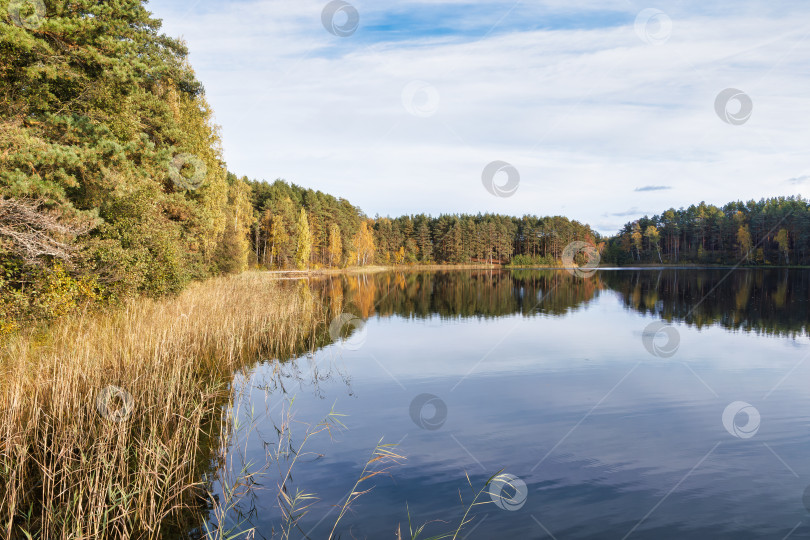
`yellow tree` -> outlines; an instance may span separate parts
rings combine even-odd
[[[743,259],[747,259],[752,248],[752,243],[750,231],[748,225],[740,225],[737,232],[737,239],[740,255]]]
[[[631,236],[633,246],[635,247],[639,260],[641,259],[642,235],[639,224],[640,223],[636,222],[633,224],[633,228]]]
[[[783,254],[785,258],[786,264],[790,264],[789,259],[789,238],[788,231],[783,228],[778,231],[776,238],[776,241],[779,247],[779,251]]]
[[[303,270],[309,267],[310,258],[312,247],[312,237],[306,212],[303,208],[301,208],[297,231],[297,245],[295,261],[296,267]]]
[[[226,221],[225,230],[220,243],[217,261],[220,270],[232,273],[238,273],[247,269],[250,250],[249,236],[251,227],[255,219],[251,202],[251,188],[245,179],[237,179],[234,175],[229,175],[228,204],[226,211]]]
[[[232,199],[223,160],[219,127],[214,124],[212,110],[203,95],[191,96],[169,89],[165,96],[169,107],[181,127],[182,133],[182,142],[177,145],[177,155],[182,156],[193,156],[189,172],[195,175],[195,189],[185,193],[179,191],[171,195],[174,211],[182,215],[189,213],[197,216],[190,223],[190,249],[199,253],[205,264],[210,266],[217,251],[223,249],[219,244],[225,233],[228,207]]]
[[[356,253],[357,263],[360,266],[365,265],[373,260],[375,249],[374,239],[366,221],[363,221],[358,231],[353,240],[354,248],[354,252]]]
[[[339,227],[336,223],[332,223],[330,227],[328,251],[329,261],[330,268],[335,262],[339,266],[341,261],[342,251],[342,245],[341,232]]]
[[[651,225],[646,228],[644,235],[648,240],[650,246],[655,248],[658,254],[660,262],[663,262],[661,257],[660,250],[660,234],[656,226]]]

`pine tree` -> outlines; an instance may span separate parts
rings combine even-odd
[[[188,51],[182,42],[160,34],[161,22],[152,18],[143,1],[98,2],[46,1],[47,12],[29,17],[34,2],[14,2],[26,9],[24,24],[11,17],[0,19],[0,192],[5,199],[36,201],[69,230],[83,231],[70,239],[70,278],[96,280],[108,295],[121,298],[140,292],[155,294],[177,291],[192,278],[202,278],[221,269],[221,254],[240,241],[233,237],[242,226],[226,231],[227,220],[242,210],[231,208],[232,197],[222,159],[219,132],[200,85],[186,59]],[[16,275],[6,275],[5,287],[31,290],[24,275],[29,264],[23,261]],[[18,257],[0,245],[0,260]],[[34,264],[49,266],[54,260],[40,256]]]
[[[645,229],[644,236],[647,238],[651,249],[655,249],[659,259],[659,262],[663,262],[661,257],[660,248],[660,234],[658,230],[655,226],[651,225]]]
[[[642,235],[640,226],[638,222],[634,222],[631,237],[634,248],[635,246],[637,256],[639,260],[641,259],[642,241]]]
[[[431,239],[430,229],[427,223],[424,222],[420,224],[417,233],[417,238],[416,242],[419,249],[420,260],[423,262],[428,262],[432,260],[433,256],[433,247]]]
[[[271,254],[270,265],[281,268],[286,263],[282,259],[284,251],[289,241],[289,237],[286,225],[284,221],[284,217],[280,214],[275,214],[272,218],[272,224],[270,236],[271,240]]]

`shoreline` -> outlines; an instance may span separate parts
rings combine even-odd
[[[535,265],[521,266],[462,264],[445,265],[441,264],[429,265],[371,265],[363,267],[333,268],[328,268],[304,270],[266,270],[254,267],[247,272],[255,272],[267,275],[276,275],[283,276],[287,279],[293,279],[297,276],[304,277],[315,277],[335,275],[368,274],[397,271],[447,271],[470,270],[575,270],[579,267],[549,266],[539,266]],[[617,271],[628,270],[715,270],[719,269],[738,270],[789,269],[799,270],[810,269],[810,266],[794,266],[774,265],[752,266],[689,264],[637,264],[629,266],[602,266],[592,269],[596,271],[603,270]]]

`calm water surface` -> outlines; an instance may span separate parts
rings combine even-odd
[[[496,505],[487,494],[461,537],[472,539],[507,538],[553,539],[810,538],[810,417],[810,342],[806,336],[810,307],[810,272],[795,270],[601,270],[588,279],[558,271],[523,270],[428,273],[393,273],[338,277],[296,285],[329,304],[333,316],[349,312],[366,322],[362,328],[343,327],[344,337],[310,354],[280,365],[261,361],[242,380],[246,392],[238,407],[245,423],[252,407],[256,431],[240,443],[240,455],[249,462],[261,463],[277,438],[274,427],[292,396],[298,436],[334,409],[342,414],[346,430],[311,440],[308,453],[296,467],[291,488],[317,493],[318,500],[292,537],[326,538],[346,497],[379,439],[396,444],[406,459],[389,474],[371,480],[374,490],[357,500],[337,528],[342,538],[394,538],[399,523],[406,538],[408,510],[415,525],[426,523],[428,535],[454,530],[472,497],[465,473],[477,490],[498,471],[516,476],[517,494],[505,488],[509,504]],[[274,474],[240,506],[259,537],[275,537],[282,521],[273,489]]]

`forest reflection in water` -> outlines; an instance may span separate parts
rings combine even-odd
[[[519,314],[526,316],[545,315],[562,315],[586,305],[600,294],[616,293],[628,309],[701,328],[717,324],[728,329],[792,336],[806,333],[810,314],[810,271],[783,269],[651,269],[601,270],[585,280],[562,270],[472,270],[433,272],[393,272],[341,275],[311,282],[308,286],[328,303],[331,315],[349,311],[361,318],[397,316],[412,318],[429,318],[436,315],[443,318],[498,317]]]
[[[317,499],[289,537],[327,538],[336,512],[380,437],[396,444],[407,460],[376,484],[372,495],[361,499],[336,530],[345,537],[376,538],[391,536],[410,511],[417,525],[431,521],[430,534],[442,534],[460,515],[459,490],[468,489],[466,474],[476,488],[503,468],[526,484],[525,509],[514,513],[483,506],[469,538],[550,538],[537,521],[559,538],[682,538],[737,538],[782,537],[808,515],[800,497],[810,477],[801,455],[810,444],[810,434],[800,428],[810,406],[802,381],[809,375],[805,366],[810,271],[778,269],[604,269],[585,279],[560,270],[505,270],[403,271],[336,275],[284,282],[325,307],[326,320],[313,329],[312,345],[289,358],[264,359],[235,377],[233,408],[237,424],[258,426],[261,438],[234,435],[226,460],[216,463],[220,475],[235,463],[260,463],[279,443],[273,434],[292,407],[299,421],[311,426],[336,409],[349,430],[339,436],[312,441],[308,455],[286,487],[287,493],[316,491]],[[257,537],[276,537],[285,520],[272,489],[254,494],[223,520],[257,528]],[[738,403],[757,406],[756,442],[748,445],[723,415]],[[682,344],[666,350],[645,341],[649,327],[672,329]],[[647,519],[643,516],[687,476],[690,486]]]

